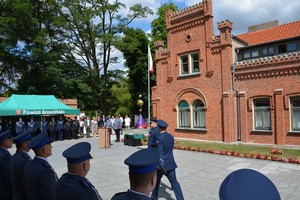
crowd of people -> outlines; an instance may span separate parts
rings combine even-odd
[[[18,134],[14,138],[9,130],[0,133],[0,199],[3,200],[44,200],[79,200],[83,199],[96,200],[102,199],[101,196],[93,185],[86,177],[90,168],[90,160],[94,158],[90,155],[91,148],[91,144],[87,142],[79,142],[66,149],[62,154],[66,158],[68,171],[59,178],[47,159],[52,155],[52,146],[51,144],[54,140],[48,132],[41,132],[36,137],[31,137],[30,128],[28,130]],[[111,200],[121,200],[140,199],[157,200],[161,179],[164,175],[168,179],[175,194],[177,200],[185,200],[179,183],[176,177],[176,171],[177,165],[173,156],[174,138],[171,134],[167,132],[168,123],[163,120],[151,119],[151,129],[149,133],[148,148],[137,151],[125,159],[124,163],[129,167],[129,189],[124,192],[116,193]],[[231,174],[222,182],[219,195],[221,200],[229,200],[242,199],[242,192],[250,193],[247,196],[249,200],[260,199],[268,199],[279,200],[280,196],[274,184],[266,177],[262,174],[253,170],[245,169],[247,170],[239,170]],[[248,184],[250,189],[250,184],[255,183],[259,183],[254,192],[252,189],[247,190],[239,183]],[[15,154],[11,155],[8,149],[11,148],[14,142],[17,150]],[[31,148],[36,156],[32,159],[28,153]],[[240,193],[233,194],[229,191],[238,188]],[[106,118],[103,128],[107,122],[111,122]]]
[[[116,134],[117,138],[117,142],[120,141],[120,134],[122,134],[123,128],[129,129],[131,125],[131,119],[126,115],[124,119],[121,115],[112,116],[108,115],[109,116],[102,115],[102,117],[94,117],[90,118],[89,116],[77,117],[79,116],[69,117],[64,116],[58,115],[60,116],[34,117],[26,118],[20,117],[16,119],[12,117],[0,118],[0,131],[3,132],[9,130],[14,137],[26,131],[30,132],[32,137],[34,137],[41,133],[47,132],[49,138],[55,141],[57,140],[72,139],[77,139],[85,136],[88,138],[93,136],[97,136],[99,128],[108,128],[111,134]]]

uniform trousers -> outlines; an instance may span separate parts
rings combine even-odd
[[[167,174],[162,174],[164,173],[160,170],[157,170],[157,182],[155,187],[153,191],[152,190],[151,199],[154,200],[158,200],[158,193],[162,176],[165,175],[168,179],[171,185],[171,187],[175,194],[177,200],[184,200],[184,199],[180,184],[179,183],[177,180],[176,176],[176,172],[175,169],[174,169],[167,171]]]

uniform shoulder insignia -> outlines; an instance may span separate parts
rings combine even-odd
[[[80,180],[80,182],[84,187],[84,188],[88,189],[93,187],[93,186],[89,181],[85,180]]]

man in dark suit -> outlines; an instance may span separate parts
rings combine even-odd
[[[31,132],[28,131],[21,134],[13,138],[13,142],[17,145],[16,146],[17,151],[16,152],[12,157],[10,161],[11,178],[12,182],[13,200],[25,200],[29,199],[27,197],[24,180],[24,170],[26,165],[31,159],[31,158],[28,154],[29,151],[28,144],[31,138]]]
[[[88,174],[90,167],[90,160],[92,157],[90,154],[91,147],[90,143],[86,142],[81,142],[72,146],[63,152],[63,156],[67,159],[68,165],[68,172],[62,175],[57,184],[56,188],[57,200],[82,200],[86,199],[91,200],[102,200],[102,199],[93,185],[84,177]]]
[[[150,195],[151,191],[152,191],[156,184],[157,176],[157,170],[159,159],[159,152],[153,148],[148,149],[143,149],[134,153],[127,158],[124,163],[129,166],[129,171],[130,189],[126,190],[128,191],[115,194],[112,198],[112,200],[151,200]]]
[[[36,155],[33,160],[29,161],[25,168],[24,175],[25,182],[27,195],[28,195],[28,199],[33,200],[55,200],[56,198],[55,189],[57,181],[57,176],[54,170],[48,162],[47,158],[52,155],[52,148],[51,144],[53,141],[48,138],[48,134],[44,132],[45,133],[41,133],[31,140],[27,147],[32,149]]]
[[[182,191],[179,182],[177,181],[175,168],[176,170],[177,166],[177,165],[175,161],[173,153],[174,141],[174,137],[166,131],[168,125],[165,121],[161,120],[157,120],[158,128],[160,134],[157,146],[160,156],[159,169],[157,175],[157,182],[155,187],[152,193],[151,197],[153,200],[157,200],[158,198],[158,193],[162,176],[165,175],[168,179],[175,194],[177,200],[182,200],[184,199]]]
[[[150,119],[150,126],[151,128],[149,132],[148,143],[147,142],[148,148],[154,147],[152,148],[157,148],[158,139],[159,135],[159,131],[157,125],[157,120],[155,119]]]
[[[6,131],[0,134],[0,199],[3,200],[10,200],[12,197],[12,189],[9,164],[11,157],[11,153],[7,150],[12,147],[12,142],[13,144],[11,137],[12,139],[11,131],[9,130]]]

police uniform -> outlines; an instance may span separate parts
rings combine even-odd
[[[33,137],[35,136],[36,126],[35,127],[35,122],[34,121],[30,121],[29,123],[28,121],[28,126],[27,130],[30,132]]]
[[[174,158],[173,152],[174,142],[174,136],[165,131],[164,131],[160,133],[157,148],[160,154],[160,158],[159,167],[162,169],[157,171],[157,183],[152,193],[151,197],[153,200],[157,200],[158,198],[158,193],[162,176],[165,175],[168,179],[175,194],[177,200],[182,200],[184,199],[180,184],[177,180],[176,175],[176,171],[177,165]],[[168,127],[168,125],[165,121],[161,120],[157,120],[158,126],[164,129]]]
[[[56,199],[55,188],[57,181],[57,176],[54,170],[49,163],[46,158],[35,156],[33,160],[29,161],[25,168],[24,175],[25,182],[27,195],[28,195],[28,199],[33,200],[52,200]],[[34,150],[37,150],[47,144],[49,144],[54,141],[49,139],[47,133],[41,133],[31,140],[31,141],[28,145],[28,147]]]
[[[82,176],[69,172],[62,175],[57,184],[56,188],[57,200],[82,200],[86,199],[91,200],[100,200],[102,199],[95,188],[90,182],[89,180]],[[66,158],[68,163],[78,164],[88,159],[92,158],[90,154],[91,146],[88,142],[81,142],[72,146],[63,152],[63,156]]]
[[[64,131],[65,125],[63,119],[59,119],[57,122],[56,126],[58,131],[58,138],[59,140],[63,140],[64,136]]]
[[[229,174],[223,181],[221,185],[219,190],[219,194],[220,200],[277,200],[281,200],[280,195],[277,189],[270,179],[264,175],[257,171],[250,169],[239,169]]]
[[[159,135],[159,131],[157,126],[153,128],[152,128],[149,133],[148,142],[148,148],[155,147],[153,148],[157,148],[157,146]],[[154,119],[149,120],[151,121],[152,124],[153,122],[157,123],[157,121],[158,120]]]
[[[17,150],[15,154],[12,157],[10,161],[10,165],[12,183],[13,199],[14,200],[25,200],[29,199],[27,197],[24,180],[24,170],[26,165],[31,159],[31,157],[27,154],[28,153],[23,151]],[[31,139],[31,133],[29,132],[25,132],[13,138],[13,141],[16,145],[29,140]]]
[[[17,135],[23,133],[25,130],[25,125],[24,121],[17,121],[16,124],[16,128],[15,126],[16,133]]]
[[[41,133],[47,133],[48,124],[47,123],[45,119],[44,118],[41,122]]]
[[[11,154],[10,153],[6,148],[0,147],[0,199],[2,200],[11,199],[12,195],[12,193],[10,173],[9,163],[11,158]],[[0,134],[0,141],[11,138],[12,137],[10,129]]]
[[[129,156],[124,162],[125,164],[129,166],[129,169],[130,173],[137,174],[145,174],[150,173],[156,170],[157,170],[159,159],[159,153],[156,149],[152,148],[148,148],[150,149],[143,149],[136,152]],[[141,193],[133,190],[134,189],[128,189],[127,192],[123,192],[115,194],[112,198],[111,200],[151,200],[151,198],[146,194]]]

